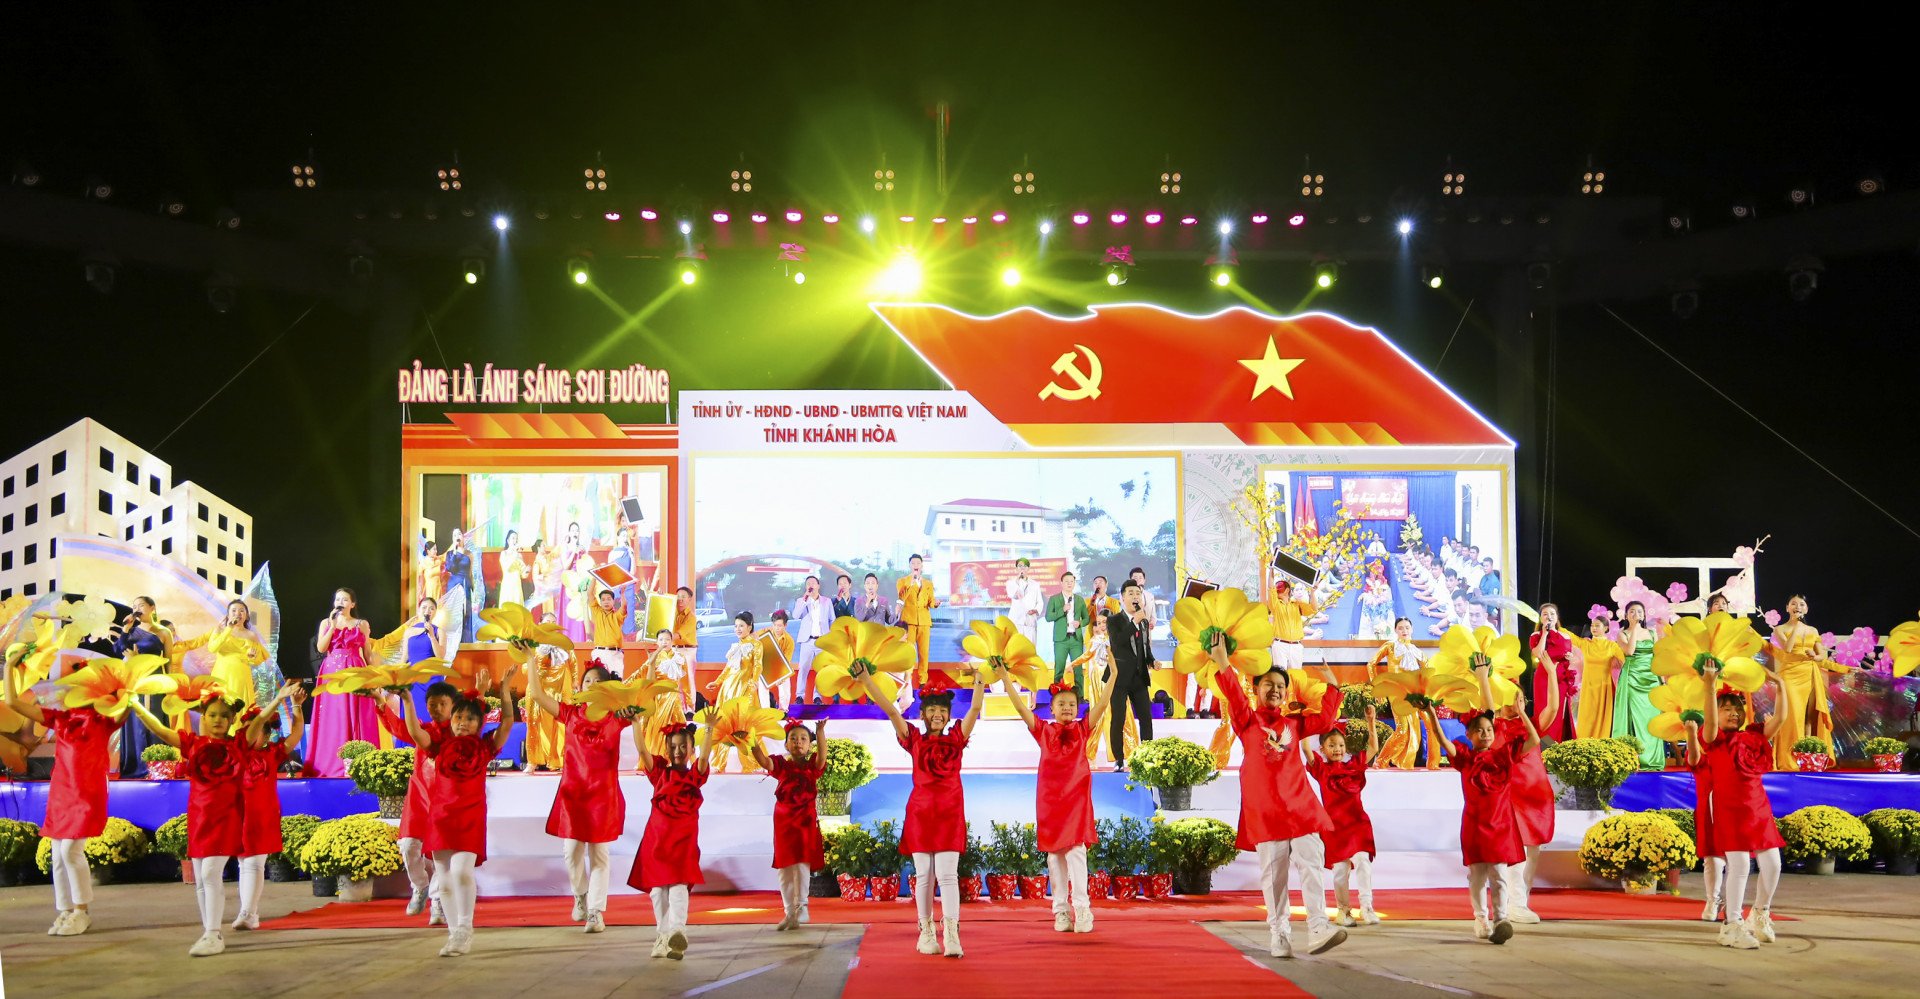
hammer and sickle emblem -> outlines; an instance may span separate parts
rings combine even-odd
[[[1076,344],[1075,349],[1086,358],[1087,367],[1084,371],[1077,363],[1076,354],[1071,351],[1063,353],[1053,364],[1051,370],[1071,383],[1073,387],[1064,387],[1052,380],[1037,394],[1043,400],[1056,396],[1066,402],[1099,397],[1099,388],[1102,378],[1102,366],[1099,358],[1092,350],[1083,345]]]

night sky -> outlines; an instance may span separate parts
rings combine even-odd
[[[1470,173],[1472,194],[1570,196],[1589,154],[1609,173],[1609,196],[1656,198],[1704,232],[1728,227],[1737,200],[1779,217],[1791,186],[1812,185],[1820,211],[1852,199],[1858,178],[1876,174],[1897,194],[1920,182],[1907,137],[1910,56],[1886,25],[1785,4],[1440,6],[1093,4],[713,4],[527,5],[254,5],[207,15],[177,4],[14,9],[0,51],[14,86],[0,140],[0,171],[31,162],[47,196],[77,200],[90,175],[112,180],[115,207],[150,216],[163,191],[182,198],[201,229],[219,206],[269,205],[285,196],[287,165],[313,154],[328,192],[401,192],[414,204],[455,151],[477,194],[519,206],[562,192],[597,153],[625,198],[713,198],[729,168],[750,163],[769,199],[855,206],[882,154],[903,180],[895,203],[932,206],[933,104],[953,108],[948,165],[956,198],[986,198],[1023,161],[1060,205],[1140,204],[1170,163],[1189,177],[1193,206],[1280,201],[1308,155],[1337,193],[1378,203],[1433,194],[1447,158]],[[614,343],[615,308],[565,285],[557,252],[498,258],[477,291],[454,286],[456,251],[388,253],[376,288],[364,298],[245,287],[232,314],[214,315],[200,292],[205,270],[127,265],[109,296],[86,287],[74,249],[0,218],[0,300],[14,389],[0,443],[7,455],[84,415],[96,417],[255,516],[257,545],[295,622],[318,616],[333,584],[355,585],[378,627],[392,624],[399,577],[396,368],[414,358],[568,364],[590,354],[672,368],[675,388],[939,387],[936,379],[830,280],[798,299],[769,272],[671,299]],[[1920,480],[1908,454],[1920,231],[1899,251],[1831,258],[1811,300],[1792,303],[1780,269],[1757,269],[1704,284],[1697,316],[1676,319],[1664,293],[1560,307],[1554,436],[1560,460],[1549,491],[1537,466],[1520,480],[1521,597],[1558,600],[1577,613],[1605,596],[1626,555],[1718,556],[1771,532],[1758,572],[1763,607],[1804,590],[1822,629],[1887,628],[1915,614],[1907,568],[1920,559]],[[1542,420],[1508,428],[1526,457],[1545,448],[1546,371],[1502,371],[1488,321],[1493,269],[1457,268],[1439,295],[1385,266],[1352,268],[1315,305],[1381,328],[1480,409],[1532,377]],[[1126,296],[1194,309],[1218,307],[1193,268],[1139,271]],[[1245,267],[1247,291],[1283,311],[1303,297],[1303,269],[1278,262]],[[637,310],[660,296],[659,277],[635,266],[596,280],[619,310]],[[1609,308],[1753,413],[1744,414],[1608,314]],[[1777,438],[1764,421],[1888,511],[1883,514]],[[405,323],[373,323],[383,294],[404,305]],[[255,366],[188,420],[233,373],[278,336]],[[1553,497],[1551,545],[1540,531],[1544,494]],[[657,410],[611,413],[620,420],[658,420]]]

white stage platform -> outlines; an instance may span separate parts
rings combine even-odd
[[[1372,770],[1364,796],[1380,853],[1374,864],[1376,888],[1465,886],[1458,846],[1461,806],[1460,779],[1454,772]],[[568,895],[560,842],[543,832],[558,777],[539,773],[488,780],[490,827],[489,860],[476,872],[481,895]],[[715,774],[706,786],[700,837],[706,891],[777,890],[770,854],[774,782],[763,775]],[[992,819],[1031,821],[1034,815],[1032,772],[1038,751],[1018,721],[981,720],[966,756],[967,818],[978,832]],[[872,749],[883,775],[873,784],[853,793],[854,819],[898,818],[908,785],[907,758],[894,741],[890,725],[881,721],[846,721],[830,724],[828,736],[860,739]],[[1555,840],[1543,851],[1537,885],[1586,887],[1599,884],[1579,869],[1577,851],[1585,830],[1606,813],[1564,810],[1557,814]],[[651,784],[640,774],[622,776],[628,815],[625,835],[612,847],[614,891],[631,891],[624,885],[650,808]],[[1194,810],[1170,815],[1215,817],[1234,825],[1238,810],[1238,773],[1231,768],[1211,784],[1193,789]],[[1096,810],[1101,817],[1150,814],[1150,800],[1142,790],[1126,791],[1124,775],[1096,773]],[[1219,890],[1257,890],[1257,862],[1245,853],[1214,876]],[[1155,735],[1175,735],[1206,745],[1217,723],[1210,720],[1156,722]]]

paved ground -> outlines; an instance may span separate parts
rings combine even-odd
[[[694,927],[686,962],[650,961],[651,929],[617,927],[597,937],[562,928],[481,929],[470,957],[438,959],[439,930],[230,932],[228,953],[208,960],[186,957],[198,930],[193,895],[183,884],[106,887],[96,896],[96,930],[80,938],[48,938],[49,887],[0,889],[0,967],[7,997],[166,997],[172,999],[296,996],[379,996],[383,999],[539,995],[584,999],[602,997],[833,997],[840,994],[863,931],[859,926],[814,926],[795,934],[774,934],[769,926]],[[1803,918],[1778,924],[1780,943],[1752,953],[1715,947],[1712,926],[1674,922],[1559,922],[1527,927],[1502,948],[1475,941],[1466,922],[1407,922],[1353,931],[1349,943],[1321,957],[1280,963],[1266,957],[1262,923],[1209,923],[1209,929],[1316,995],[1362,999],[1455,995],[1516,997],[1647,996],[1882,997],[1914,993],[1916,943],[1920,943],[1920,879],[1870,875],[1788,876],[1775,903],[1779,912]],[[269,884],[265,909],[269,917],[321,904],[304,884]],[[1149,989],[1152,995],[1189,998],[1178,986],[1177,957],[1169,956],[1169,979]],[[1055,979],[1047,994],[1072,991]],[[1699,897],[1695,877],[1685,893]]]

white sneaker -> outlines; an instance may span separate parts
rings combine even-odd
[[[1508,917],[1511,922],[1525,924],[1536,924],[1541,922],[1540,917],[1525,905],[1518,905],[1511,909]]]
[[[1488,939],[1491,931],[1489,922],[1484,915],[1475,915],[1474,920],[1474,934],[1477,939]]]
[[[1358,923],[1346,908],[1339,908],[1331,921],[1342,927],[1350,927],[1358,925]]]
[[[1710,922],[1720,921],[1721,899],[1717,895],[1707,899],[1700,918],[1701,921]]]
[[[416,916],[425,910],[429,899],[428,891],[424,888],[420,888],[413,891],[405,911],[407,916]]]
[[[65,927],[71,918],[79,910],[62,910],[57,912],[56,917],[47,931],[47,935],[54,936],[68,935],[63,932]]]
[[[602,932],[606,929],[601,911],[595,910],[589,912],[585,921],[584,932],[589,934]]]
[[[1291,939],[1290,928],[1286,929],[1270,926],[1269,953],[1271,957],[1279,959],[1292,959],[1294,955]]]
[[[668,951],[667,942],[665,936],[657,936],[651,952],[651,957],[656,959],[668,957]]]
[[[1744,924],[1759,941],[1770,944],[1775,943],[1777,938],[1770,916],[1770,910],[1756,908],[1749,911]]]
[[[1093,928],[1093,913],[1090,907],[1075,910],[1073,917],[1073,933],[1091,933]]]
[[[688,939],[683,929],[676,929],[667,937],[667,958],[674,960],[681,960],[688,948]]]
[[[216,931],[210,931],[203,934],[189,950],[190,956],[199,957],[218,955],[224,951],[224,941],[220,933]]]
[[[86,910],[76,909],[69,911],[66,922],[59,935],[66,936],[82,935],[90,929],[92,923],[90,912]]]
[[[1726,947],[1731,945],[1733,939],[1734,929],[1733,924],[1724,922],[1720,924],[1716,942],[1719,946]]]
[[[1726,945],[1734,949],[1753,950],[1760,948],[1760,942],[1752,931],[1744,922],[1727,923],[1729,941]]]
[[[798,924],[805,925],[810,922],[810,908],[803,898],[798,920]]]
[[[1365,925],[1379,925],[1381,921],[1370,904],[1361,908],[1360,922]]]
[[[583,921],[587,916],[586,898],[585,895],[574,895],[574,902],[570,918],[575,922]]]
[[[244,931],[257,929],[259,924],[258,916],[242,910],[230,924],[230,928],[236,931]]]
[[[916,947],[917,952],[924,955],[935,955],[940,953],[940,948],[936,935],[934,922],[930,919],[921,919],[919,923],[920,932]]]
[[[798,925],[798,918],[797,914],[790,912],[784,913],[782,919],[775,927],[775,932],[788,932],[796,929]]]
[[[1053,928],[1055,932],[1070,932],[1072,928],[1072,916],[1067,910],[1056,910],[1053,914]]]
[[[435,899],[431,901],[429,913],[429,926],[445,926],[446,922],[443,905],[439,900]]]
[[[1345,941],[1348,935],[1344,929],[1333,929],[1326,933],[1316,936],[1310,936],[1309,945],[1309,955],[1317,955],[1332,949]]]
[[[942,955],[949,957],[958,958],[964,956],[959,936],[959,919],[944,920],[944,929]]]
[[[1508,919],[1500,919],[1492,925],[1488,938],[1490,942],[1497,945],[1502,944],[1512,937],[1514,932],[1512,922]]]

